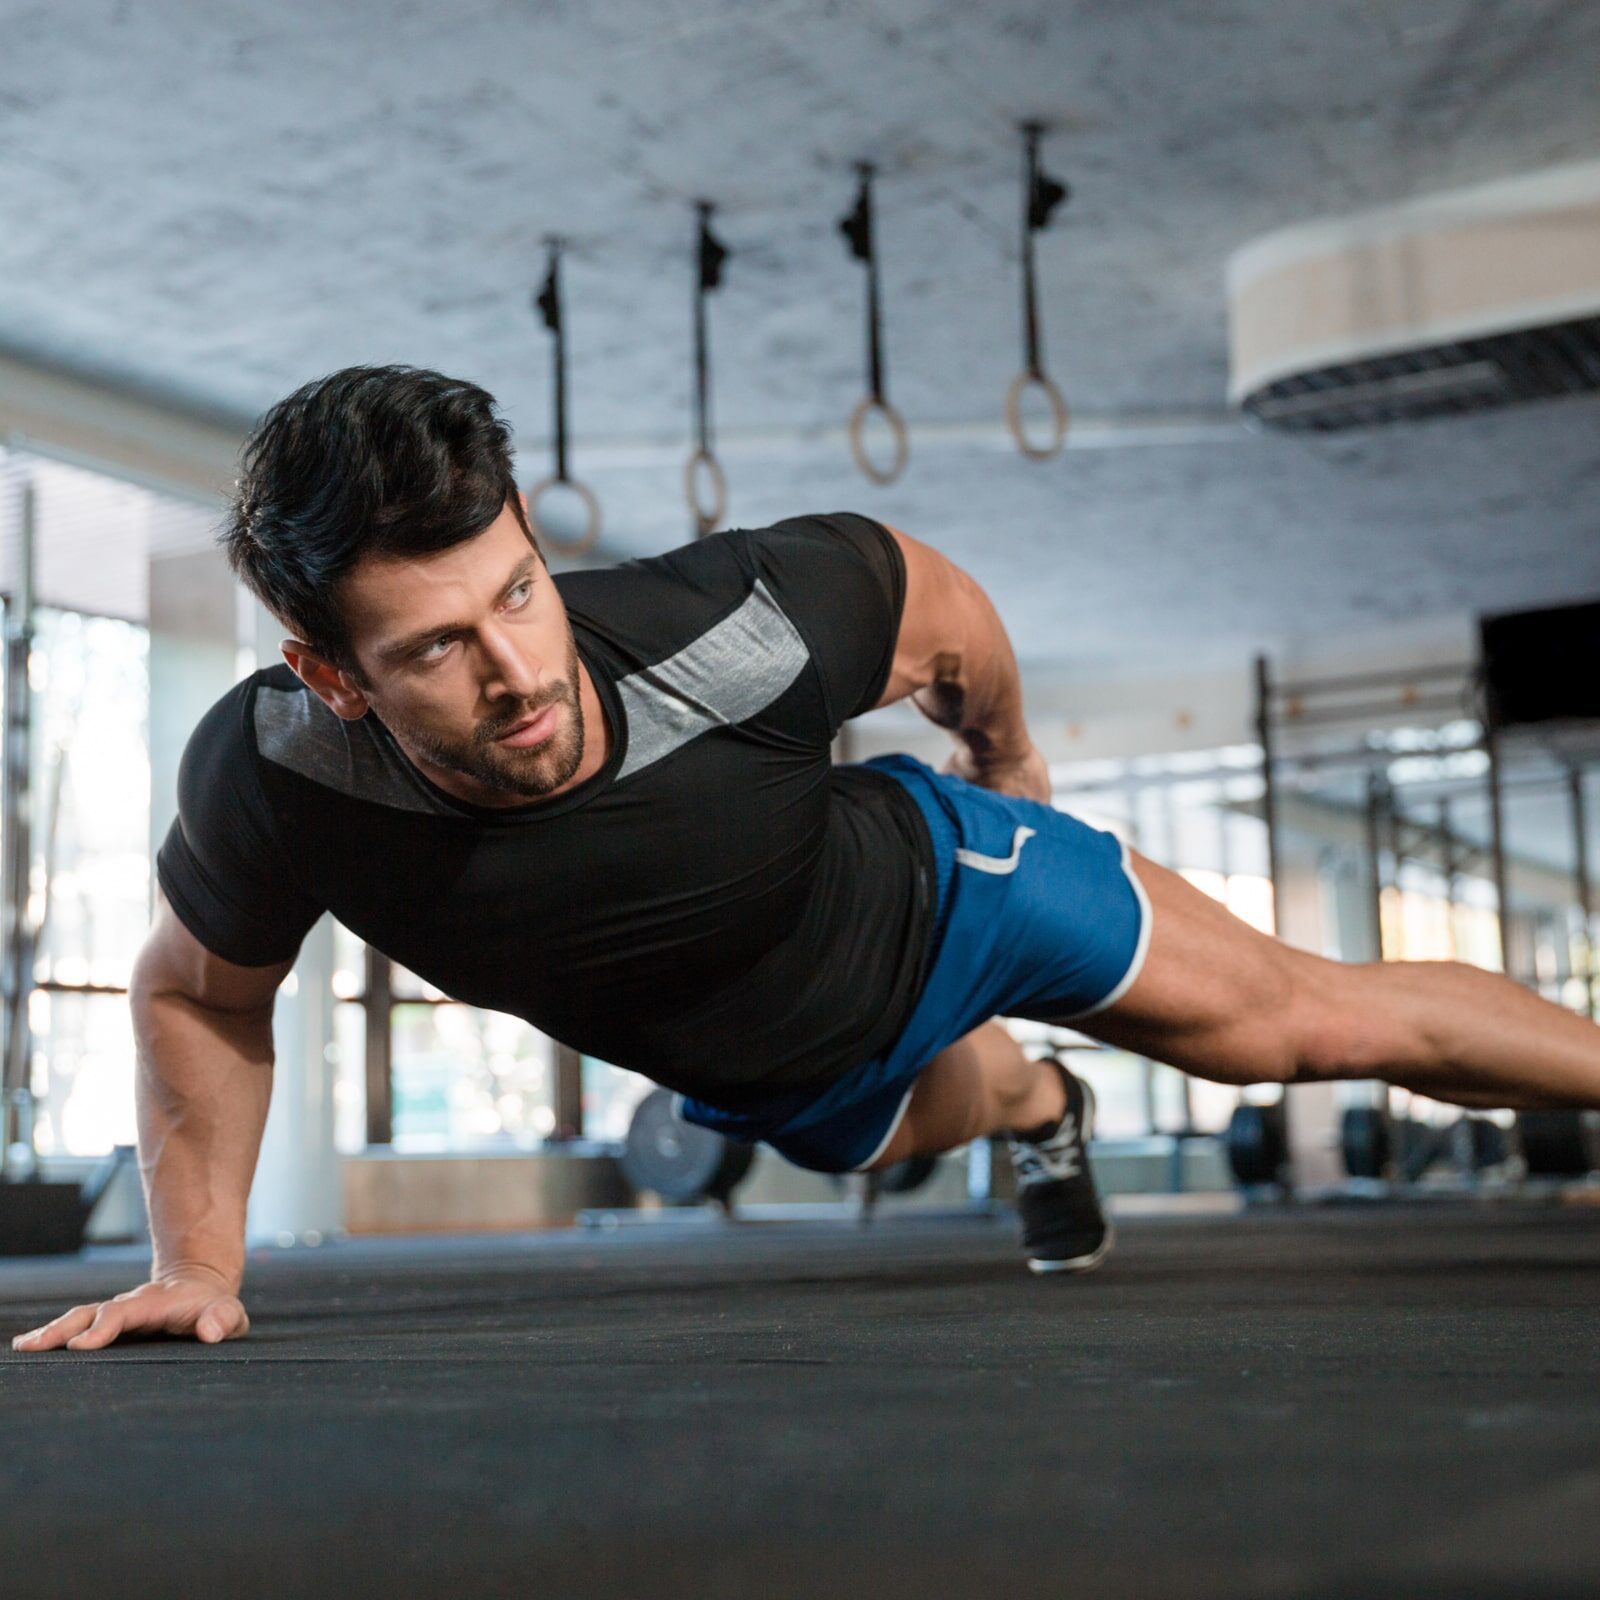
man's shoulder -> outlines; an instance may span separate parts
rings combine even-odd
[[[572,621],[607,640],[626,656],[649,662],[675,652],[707,630],[748,598],[760,576],[749,548],[750,530],[726,531],[650,557],[627,560],[609,568],[572,571],[555,575],[556,586]]]
[[[210,821],[225,827],[227,817],[239,808],[259,809],[258,756],[252,725],[257,692],[270,668],[243,676],[216,698],[196,722],[187,739],[179,765],[177,782],[180,810],[191,831]]]
[[[761,527],[729,529],[688,542],[657,555],[627,560],[608,568],[580,570],[557,574],[555,581],[568,610],[595,624],[634,619],[641,610],[660,613],[664,622],[701,620],[706,612],[743,601],[760,581],[769,585],[821,550],[847,552],[873,566],[892,566],[900,556],[885,525],[855,512],[798,514]]]
[[[572,570],[556,574],[555,581],[565,600],[577,598],[599,602],[622,601],[640,590],[675,587],[692,591],[710,584],[733,582],[750,571],[749,542],[760,530],[728,529],[652,555],[630,558],[607,567]]]
[[[252,717],[257,692],[262,683],[270,679],[276,669],[266,668],[257,670],[239,679],[217,697],[196,722],[189,741],[191,748],[202,747],[207,750],[221,749],[234,759],[249,751],[250,742],[246,730]],[[285,665],[282,670],[293,675]]]
[[[298,705],[316,698],[287,664],[280,661],[247,674],[222,693],[200,717],[190,738],[191,745],[224,752],[230,760],[253,759],[258,753],[258,734],[263,716],[281,703]]]
[[[403,787],[395,784],[372,749],[375,742],[365,721],[348,726],[286,663],[278,662],[249,673],[220,696],[200,719],[190,738],[186,759],[203,784],[227,795],[233,803],[248,801],[259,804],[267,793],[282,797],[277,787],[266,787],[286,773],[362,798],[389,799],[397,787],[413,809],[421,809]]]

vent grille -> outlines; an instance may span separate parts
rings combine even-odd
[[[1564,322],[1403,351],[1338,364],[1280,379],[1244,397],[1243,410],[1266,426],[1281,430],[1326,432],[1479,411],[1523,402],[1600,390],[1600,314]]]

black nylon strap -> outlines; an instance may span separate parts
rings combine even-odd
[[[706,296],[720,287],[723,267],[729,253],[712,232],[708,222],[715,208],[710,202],[700,200],[697,204],[699,219],[696,289],[694,303],[695,381],[696,431],[699,451],[711,454],[710,389],[708,344],[705,304]]]
[[[1038,146],[1043,130],[1042,123],[1023,123],[1024,149],[1024,208],[1022,236],[1025,354],[1026,370],[1031,377],[1042,380],[1044,376],[1039,325],[1033,241],[1033,234],[1048,226],[1052,212],[1070,196],[1067,186],[1044,172],[1038,161]]]
[[[869,163],[860,163],[857,168],[859,179],[857,197],[853,210],[839,221],[838,227],[849,243],[852,257],[866,263],[868,278],[868,380],[870,397],[880,405],[886,402],[886,381],[882,351],[879,285],[873,223],[872,182],[875,168]]]
[[[554,336],[554,398],[555,480],[562,483],[569,482],[567,468],[567,442],[565,338],[560,289],[559,270],[562,242],[553,238],[548,241],[548,267],[544,283],[535,300],[535,306],[542,314],[545,325]]]

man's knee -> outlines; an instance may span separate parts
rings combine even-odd
[[[1253,1081],[1288,1084],[1320,1082],[1361,1075],[1356,1069],[1364,1052],[1359,1018],[1349,1001],[1340,964],[1313,955],[1285,950],[1272,1003],[1254,1017],[1247,1058]]]

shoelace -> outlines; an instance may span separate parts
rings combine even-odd
[[[1015,1140],[1011,1141],[1013,1160],[1019,1184],[1025,1186],[1040,1182],[1064,1180],[1078,1175],[1081,1170],[1078,1154],[1077,1119],[1069,1112],[1064,1118],[1057,1132],[1048,1140],[1035,1144]]]

